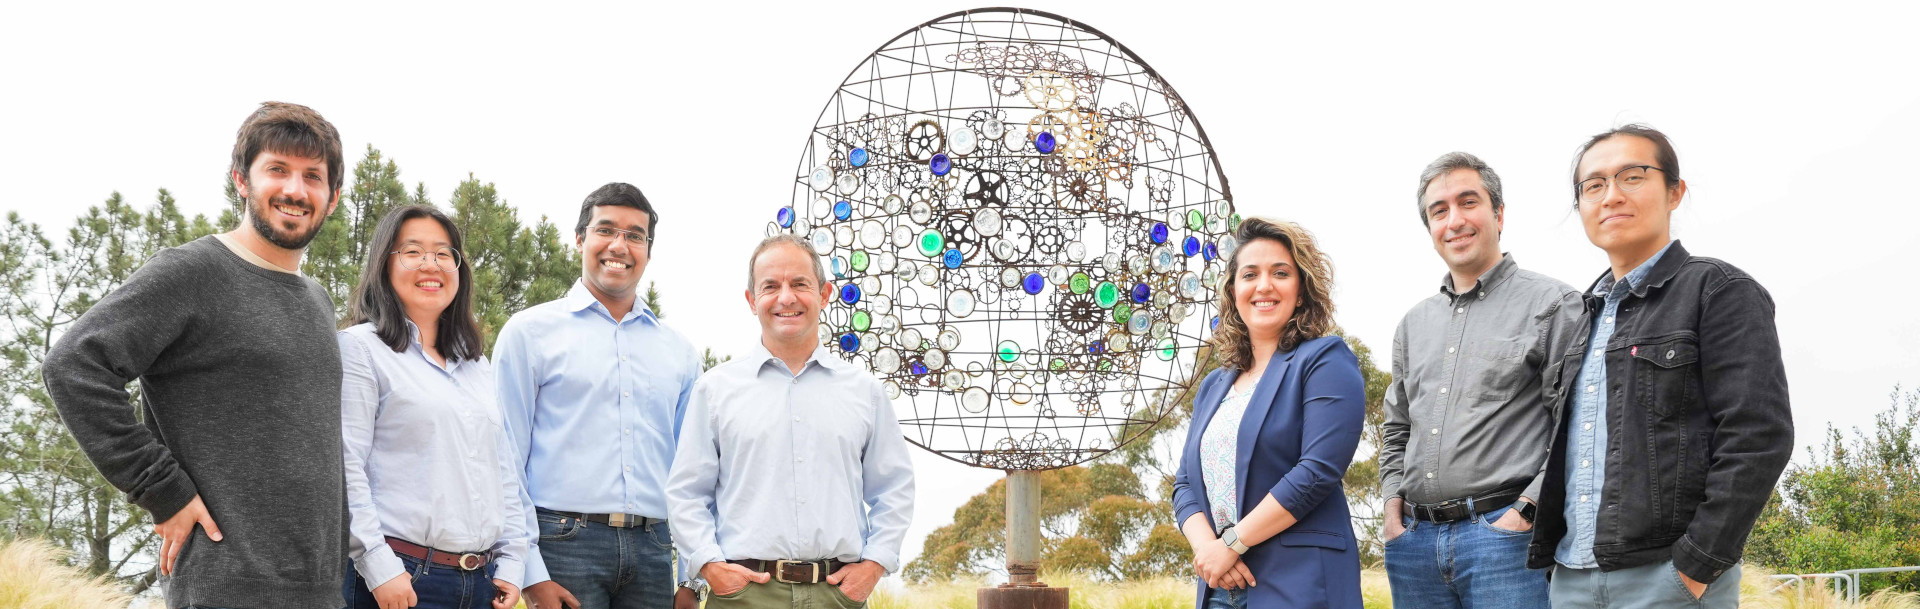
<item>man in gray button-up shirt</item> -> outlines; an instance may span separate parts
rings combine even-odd
[[[1565,283],[1522,269],[1498,246],[1505,212],[1498,175],[1477,157],[1459,151],[1442,156],[1422,173],[1418,195],[1420,214],[1434,246],[1449,269],[1438,293],[1413,306],[1396,329],[1381,460],[1385,513],[1386,562],[1396,606],[1441,607],[1542,607],[1548,605],[1545,574],[1525,568],[1533,501],[1538,495],[1552,427],[1550,370],[1584,311],[1579,293]]]

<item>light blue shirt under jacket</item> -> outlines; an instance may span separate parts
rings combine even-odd
[[[1619,305],[1632,288],[1641,282],[1672,245],[1671,240],[1668,245],[1616,282],[1607,276],[1591,288],[1593,295],[1604,295],[1604,308],[1592,320],[1593,332],[1587,343],[1592,351],[1584,359],[1575,384],[1571,389],[1574,395],[1568,433],[1571,446],[1565,465],[1565,514],[1568,530],[1556,548],[1555,561],[1570,568],[1594,568],[1599,566],[1594,551],[1601,494],[1605,479],[1605,450],[1608,445],[1606,359],[1602,353],[1616,329],[1615,318]]]
[[[895,413],[880,384],[867,371],[817,347],[798,375],[758,343],[746,355],[711,369],[696,385],[668,489],[674,543],[694,567],[728,559],[873,560],[890,572],[898,572],[902,542],[911,520],[914,491],[912,462]]]
[[[656,518],[669,516],[664,490],[683,416],[701,363],[687,339],[664,325],[639,302],[619,321],[578,281],[564,297],[529,308],[513,316],[501,329],[493,350],[499,398],[509,434],[524,459],[524,482],[532,506],[561,511],[595,514],[623,513]],[[536,540],[526,562],[528,585],[549,580]],[[529,507],[526,527],[538,532],[537,520]]]
[[[385,539],[389,536],[442,551],[494,553],[498,578],[518,586],[523,582],[523,561],[533,538],[524,506],[516,453],[505,432],[494,394],[494,381],[486,358],[437,364],[421,349],[418,327],[408,321],[409,341],[404,351],[396,352],[379,338],[372,323],[359,324],[336,334],[343,368],[341,403],[345,474],[350,532],[349,555],[358,573],[374,588],[407,572]]]

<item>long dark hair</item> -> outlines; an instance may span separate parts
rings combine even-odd
[[[406,221],[417,218],[431,218],[440,224],[448,234],[451,248],[463,257],[457,270],[458,287],[452,302],[437,318],[436,350],[449,361],[475,360],[483,355],[481,332],[472,312],[473,277],[471,267],[464,257],[462,237],[454,222],[442,212],[432,207],[413,205],[395,209],[387,214],[376,227],[362,274],[350,300],[347,326],[372,322],[380,339],[396,352],[403,352],[411,341],[405,310],[388,278],[401,227]]]

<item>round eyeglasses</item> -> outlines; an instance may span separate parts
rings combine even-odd
[[[435,250],[427,250],[420,248],[410,247],[400,250],[390,252],[391,255],[399,255],[399,265],[406,270],[419,270],[430,262],[436,265],[440,270],[451,273],[457,270],[463,261],[456,249],[442,248]]]
[[[1649,165],[1637,165],[1624,168],[1610,177],[1606,176],[1590,178],[1578,182],[1576,186],[1579,198],[1582,202],[1591,203],[1601,200],[1606,194],[1609,181],[1623,192],[1636,192],[1650,179],[1649,171],[1665,171],[1661,168]]]

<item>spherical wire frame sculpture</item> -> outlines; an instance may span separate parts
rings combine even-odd
[[[777,210],[766,232],[798,234],[826,259],[834,289],[822,315],[821,344],[882,378],[889,399],[912,404],[900,422],[911,443],[967,465],[1017,472],[1060,468],[1088,461],[1140,437],[1178,404],[1192,386],[1199,353],[1216,322],[1216,290],[1238,221],[1226,179],[1201,126],[1169,84],[1133,52],[1099,31],[1057,15],[1023,9],[993,8],[952,13],[901,33],[863,60],[830,97],[803,149],[790,204]]]

